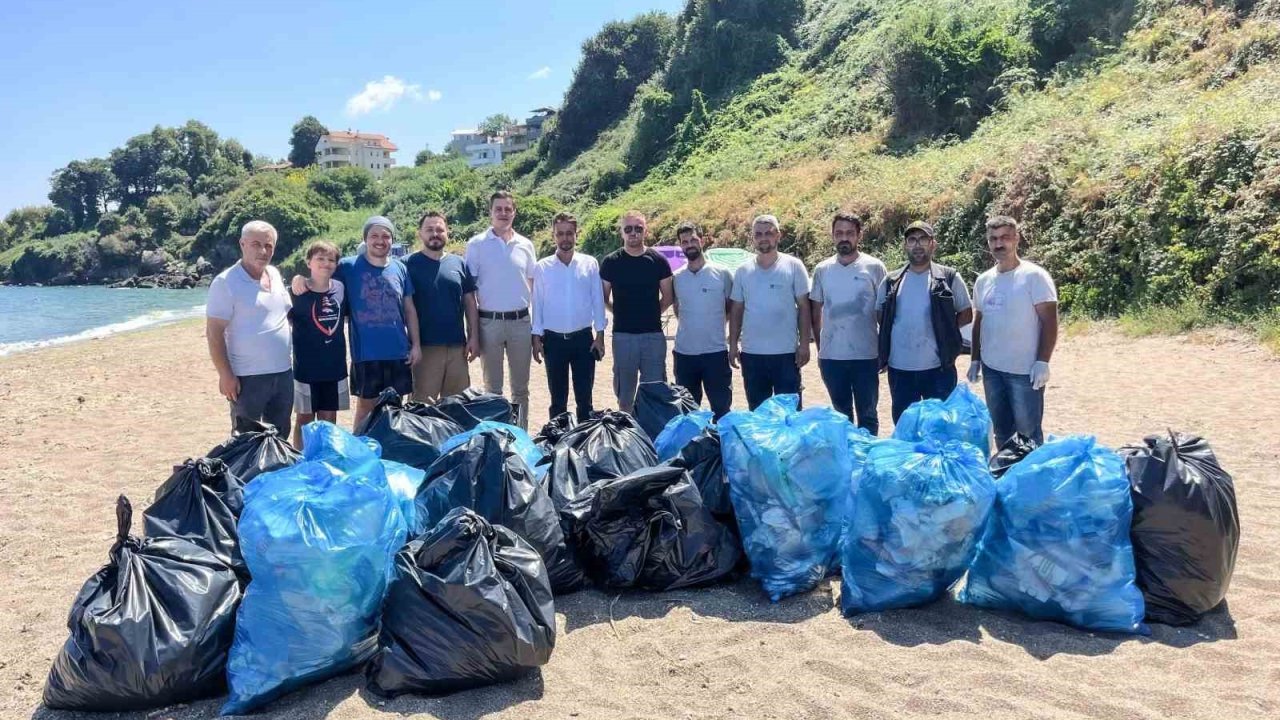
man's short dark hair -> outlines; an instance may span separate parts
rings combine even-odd
[[[421,216],[418,223],[418,227],[421,228],[426,219],[431,218],[439,218],[445,222],[447,227],[448,220],[442,211],[434,210],[429,210],[424,213]]]
[[[556,225],[564,223],[572,225],[576,231],[578,227],[578,220],[573,214],[566,212],[559,212],[553,217],[552,226],[553,232]]]
[[[497,190],[490,197],[488,207],[492,208],[495,202],[500,199],[507,199],[511,201],[513,206],[516,204],[514,196],[509,190]]]
[[[852,223],[860,234],[863,229],[863,224],[861,218],[851,213],[841,212],[834,215],[831,226],[833,231],[836,224],[842,221]]]
[[[985,226],[987,231],[994,230],[1003,227],[1012,227],[1017,234],[1021,234],[1019,223],[1013,217],[1005,215],[997,215],[989,218],[986,222]]]
[[[676,229],[676,236],[678,240],[683,235],[687,233],[692,233],[697,236],[701,236],[698,225],[691,221],[684,221],[679,224]]]

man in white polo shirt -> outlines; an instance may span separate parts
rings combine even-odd
[[[1015,431],[1043,443],[1044,389],[1050,378],[1049,362],[1056,345],[1058,331],[1057,296],[1053,279],[1042,267],[1019,257],[1020,231],[1015,219],[1005,216],[994,216],[986,222],[986,243],[997,264],[977,277],[974,288],[975,311],[972,338],[972,361],[968,375],[970,382],[976,382],[980,374],[985,374],[984,391],[992,419],[996,446],[1003,445]]]
[[[802,394],[800,370],[810,359],[811,316],[808,297],[809,287],[807,270],[799,258],[777,251],[782,236],[776,216],[762,215],[755,219],[752,231],[757,254],[735,270],[733,281],[728,350],[731,365],[736,368],[740,359],[749,407],[754,409],[771,396],[778,394]]]
[[[251,422],[268,422],[284,437],[290,433],[293,392],[291,329],[288,320],[292,299],[277,269],[270,264],[277,241],[277,230],[265,221],[252,221],[243,226],[239,243],[242,259],[216,276],[210,285],[206,307],[206,334],[210,356],[219,376],[219,392],[229,401],[233,432]]]
[[[708,261],[703,251],[703,241],[695,224],[687,222],[677,227],[677,240],[689,263],[674,273],[675,312],[679,321],[673,352],[675,382],[689,390],[696,402],[701,405],[704,391],[716,420],[728,412],[732,404],[732,373],[729,363],[726,339],[726,324],[729,301],[733,284],[731,271]]]
[[[604,356],[604,332],[607,324],[602,286],[597,261],[591,256],[576,252],[578,234],[577,221],[573,215],[561,212],[555,216],[552,226],[556,252],[537,263],[533,286],[533,359],[541,363],[545,355],[550,404],[549,413],[551,419],[566,411],[571,373],[577,420],[585,421],[594,410],[592,397],[596,362]]]
[[[503,394],[504,373],[503,362],[505,356],[511,376],[511,399],[516,411],[516,424],[527,429],[529,394],[528,388],[532,347],[530,308],[532,296],[531,285],[537,260],[532,242],[513,229],[516,207],[512,193],[499,190],[491,195],[489,207],[492,227],[468,241],[465,252],[466,267],[476,280],[476,294],[479,308],[481,357],[486,391]]]
[[[820,373],[834,407],[873,435],[878,434],[879,367],[878,330],[876,314],[877,289],[888,273],[880,259],[859,251],[862,223],[858,216],[841,212],[834,217],[831,231],[837,254],[821,262],[814,269],[810,297],[814,336],[818,339]]]

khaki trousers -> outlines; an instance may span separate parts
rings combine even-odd
[[[515,425],[527,430],[528,420],[530,366],[532,357],[531,332],[531,321],[529,317],[516,320],[482,318],[480,320],[480,340],[485,389],[489,392],[501,395],[504,391],[504,374],[503,359],[505,355],[511,378],[511,402],[519,407]]]
[[[464,345],[451,345],[449,346],[425,346],[421,348],[422,356],[419,362],[413,366],[413,399],[420,402],[429,403],[436,403],[443,397],[460,393],[470,387],[470,378]]]

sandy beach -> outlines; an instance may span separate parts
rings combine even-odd
[[[362,674],[349,674],[285,697],[258,715],[264,718],[359,718],[417,714],[442,718],[881,718],[926,717],[1050,718],[1280,718],[1280,361],[1248,340],[1225,331],[1177,338],[1131,339],[1099,328],[1067,336],[1058,348],[1047,403],[1047,432],[1092,432],[1114,447],[1172,428],[1206,435],[1236,482],[1243,536],[1227,608],[1186,629],[1154,625],[1151,638],[1108,636],[942,601],[925,608],[843,618],[836,608],[839,580],[773,605],[752,581],[660,594],[585,591],[556,601],[560,632],[551,662],[538,674],[512,684],[437,698],[406,697],[385,702],[365,692]],[[202,322],[189,322],[0,359],[0,718],[73,717],[42,709],[39,699],[50,663],[66,638],[66,613],[79,586],[105,562],[114,534],[114,499],[126,493],[140,512],[175,463],[203,453],[228,434],[227,409],[205,350]],[[208,718],[217,716],[217,699],[128,717]],[[534,367],[532,425],[546,419],[545,375]],[[805,369],[807,403],[827,403],[815,362]],[[597,407],[613,406],[607,360],[596,379]],[[882,435],[890,430],[887,388],[882,384]],[[746,407],[740,385],[734,405]]]

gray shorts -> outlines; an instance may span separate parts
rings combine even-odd
[[[230,412],[233,432],[241,427],[242,421],[265,422],[275,426],[281,436],[287,438],[291,431],[291,420],[294,397],[294,385],[292,369],[278,373],[243,376],[239,376],[240,390],[236,401],[230,403]]]
[[[626,412],[632,411],[639,382],[666,381],[666,357],[667,341],[663,332],[649,333],[614,333],[612,346],[613,354],[613,385],[620,409]]]

